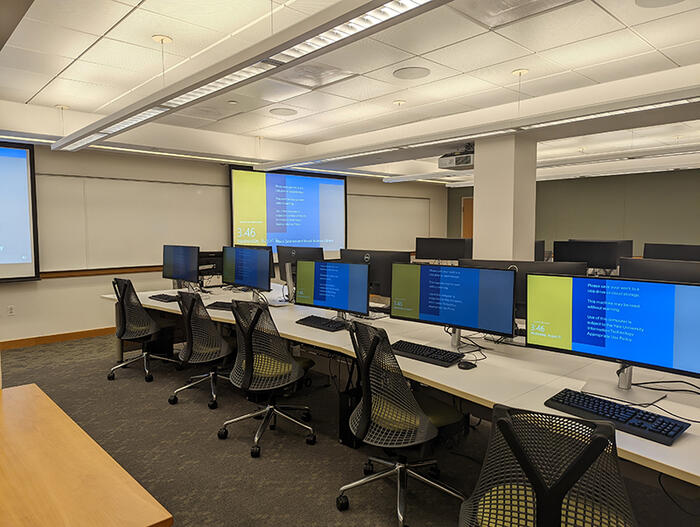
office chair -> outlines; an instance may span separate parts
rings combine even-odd
[[[539,527],[591,527],[603,525],[607,527],[635,527],[636,523],[618,466],[614,427],[610,424],[509,408],[497,404],[493,411],[493,420],[489,445],[476,488],[470,498],[461,505],[459,527],[478,527],[516,525]]]
[[[289,342],[280,336],[270,314],[268,305],[253,301],[235,301],[231,302],[236,325],[238,351],[235,363],[230,375],[230,380],[233,385],[249,394],[267,393],[269,398],[266,406],[248,414],[226,421],[218,432],[219,439],[226,439],[229,425],[247,419],[262,416],[262,421],[257,430],[251,450],[251,457],[260,457],[259,442],[268,425],[274,430],[278,416],[299,426],[307,431],[306,442],[311,445],[315,444],[316,436],[312,427],[288,415],[285,411],[302,411],[302,420],[309,421],[311,417],[310,409],[306,406],[284,405],[276,405],[276,396],[281,390],[294,384],[304,376],[306,370],[313,366],[313,361],[306,359],[295,359],[289,349]]]
[[[367,444],[380,447],[390,451],[399,448],[425,445],[438,436],[438,429],[464,423],[464,416],[453,407],[435,399],[411,391],[395,357],[385,330],[358,322],[351,322],[349,329],[359,367],[363,398],[350,416],[350,429],[356,437]],[[411,477],[461,500],[465,497],[458,491],[416,472],[420,468],[437,468],[436,460],[429,459],[409,463],[403,455],[394,460],[371,457],[365,467],[365,478],[341,487],[336,502],[338,510],[343,511],[349,509],[349,501],[344,492],[373,481],[395,475],[397,479],[397,504],[398,526],[404,526],[407,480]],[[374,474],[374,463],[388,467]]]
[[[114,278],[112,283],[117,299],[118,307],[116,311],[116,337],[122,340],[136,342],[142,344],[142,353],[138,356],[127,360],[111,368],[107,376],[107,380],[114,380],[116,370],[139,360],[143,360],[146,382],[151,382],[153,378],[149,368],[149,359],[153,358],[160,360],[177,363],[177,360],[151,353],[150,348],[157,340],[164,338],[172,339],[171,328],[161,326],[150,316],[141,303],[130,280],[118,278]]]
[[[211,391],[211,398],[208,403],[209,409],[215,409],[218,405],[216,395],[216,380],[224,375],[216,368],[223,359],[231,354],[233,350],[229,343],[221,334],[216,325],[211,319],[205,307],[199,294],[178,292],[178,300],[185,323],[186,335],[185,346],[176,354],[182,364],[195,364],[210,363],[211,367],[208,373],[191,377],[188,384],[175,390],[168,400],[170,404],[177,404],[179,392],[209,380]]]

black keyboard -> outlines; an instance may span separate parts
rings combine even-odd
[[[218,310],[231,311],[232,307],[231,309],[232,303],[230,302],[221,301],[217,301],[207,305],[207,309]]]
[[[685,422],[590,395],[568,389],[564,389],[544,402],[545,406],[586,419],[611,421],[617,430],[622,431],[669,446],[691,425]]]
[[[392,348],[395,354],[401,356],[445,367],[448,367],[458,362],[463,358],[462,354],[438,348],[422,345],[415,343],[402,340],[392,343]]]
[[[341,320],[335,320],[317,316],[315,315],[311,315],[295,321],[298,324],[306,326],[331,332],[334,332],[342,330],[346,328],[346,323]]]
[[[155,295],[149,296],[149,300],[150,299],[162,302],[175,302],[179,299],[176,295],[162,294],[157,294]]]

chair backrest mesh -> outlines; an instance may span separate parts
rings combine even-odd
[[[142,305],[130,280],[118,278],[113,278],[113,285],[117,298],[120,316],[117,321],[116,336],[121,339],[127,340],[144,338],[156,333],[159,329],[156,323]]]
[[[619,469],[613,428],[606,423],[596,423],[578,419],[507,408],[496,404],[488,449],[476,487],[471,497],[463,503],[460,515],[460,527],[499,527],[514,526],[551,527],[555,526],[578,527],[636,527],[629,500]]]
[[[363,398],[350,416],[350,428],[357,437],[366,443],[386,448],[410,446],[420,444],[436,437],[437,429],[429,420],[418,404],[401,370],[392,350],[387,334],[383,329],[354,321],[349,327],[360,369],[360,378],[363,391]]]
[[[289,351],[288,341],[279,335],[267,305],[251,301],[233,301],[232,303],[232,311],[235,316],[238,351],[235,363],[230,376],[231,384],[244,390],[257,391],[270,391],[290,385],[300,379],[304,373]]]
[[[185,345],[178,355],[181,361],[189,363],[201,363],[215,361],[231,353],[232,350],[227,341],[223,339],[216,325],[211,319],[199,294],[184,292],[179,292],[178,301],[185,321],[186,337]]]

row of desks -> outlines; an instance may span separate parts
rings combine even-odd
[[[544,406],[544,401],[564,388],[579,389],[590,379],[602,379],[615,384],[617,364],[583,357],[512,345],[481,341],[487,348],[488,359],[478,362],[478,367],[471,370],[462,370],[455,367],[445,368],[403,357],[397,357],[404,374],[408,378],[490,409],[496,403],[542,412],[556,412]],[[693,425],[671,446],[666,446],[621,432],[617,432],[617,444],[620,457],[700,486],[700,425]],[[333,333],[296,324],[297,320],[310,314],[331,316],[332,312],[306,306],[289,305],[269,308],[279,332],[284,338],[354,357],[354,351],[348,332],[342,331]],[[407,321],[385,318],[371,321],[372,325],[384,328],[392,342],[401,339],[442,348],[449,349],[450,339],[442,327]],[[700,420],[700,408],[689,398],[672,398],[663,401],[662,406],[672,412],[692,420]],[[145,308],[180,314],[178,303],[159,302],[148,298],[157,293],[176,294],[173,290],[144,292],[138,295]],[[205,305],[215,301],[248,300],[252,296],[248,293],[237,293],[217,289],[213,294],[202,294]],[[684,379],[670,374],[636,368],[634,380]],[[209,310],[211,318],[220,323],[235,324],[233,314],[227,311]],[[273,283],[273,291],[267,294],[271,298],[281,298],[281,286]],[[114,295],[104,295],[103,298],[114,301]]]

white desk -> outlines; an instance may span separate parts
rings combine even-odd
[[[554,412],[543,404],[546,399],[563,388],[580,389],[589,377],[600,377],[615,383],[615,364],[593,359],[517,346],[483,342],[493,350],[487,351],[488,359],[478,363],[478,367],[471,370],[461,370],[456,367],[445,368],[402,357],[397,358],[405,376],[440,390],[489,408],[498,403],[537,411]],[[621,457],[700,486],[700,425],[692,425],[671,447],[665,446],[621,432],[616,432]],[[331,311],[303,306],[291,305],[282,307],[271,307],[270,311],[281,337],[355,357],[349,334],[345,331],[329,332],[296,324],[297,320],[309,314],[331,316]],[[372,325],[384,328],[392,342],[401,339],[449,349],[450,339],[441,326],[384,318],[372,321]],[[158,293],[176,294],[172,290],[137,293],[145,308],[180,314],[178,303],[166,303],[153,300],[148,297]],[[700,419],[700,408],[685,402],[664,402],[663,406],[678,414],[691,419]],[[202,295],[205,304],[233,299],[250,299],[250,294],[218,290],[212,294]],[[233,324],[235,319],[230,311],[210,310],[210,316],[217,322]],[[281,286],[273,283],[273,292],[266,294],[271,298],[281,297]],[[683,378],[650,371],[652,378]],[[115,295],[102,295],[105,299],[115,301]]]

